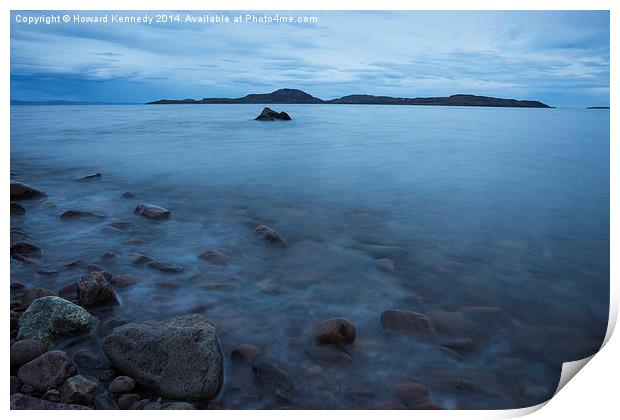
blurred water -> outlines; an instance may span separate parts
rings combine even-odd
[[[104,317],[129,320],[163,318],[200,309],[217,326],[224,353],[242,342],[256,343],[291,372],[299,386],[292,406],[302,408],[365,408],[393,398],[387,390],[392,382],[408,378],[429,385],[432,400],[449,408],[512,408],[538,403],[555,390],[562,362],[587,356],[599,347],[606,328],[609,296],[609,110],[594,110],[318,105],[276,105],[293,116],[290,122],[253,122],[262,107],[254,105],[130,106],[12,106],[11,111],[11,177],[45,190],[48,198],[26,203],[27,215],[12,217],[12,226],[24,229],[43,250],[42,267],[61,271],[57,276],[42,276],[18,262],[12,261],[12,281],[55,289],[77,280],[91,262],[114,274],[138,275],[142,282],[117,291],[122,305]],[[387,308],[411,309],[432,315],[436,310],[461,311],[473,317],[470,306],[494,306],[502,310],[498,318],[478,317],[473,327],[441,333],[432,340],[388,335],[381,330],[379,315]],[[350,366],[316,368],[303,351],[310,343],[307,328],[315,322],[331,316],[346,316],[358,326],[358,339],[350,351],[355,362]],[[226,367],[226,385],[218,398],[223,407],[257,408],[271,406],[245,373]],[[476,352],[460,361],[436,346],[447,338],[471,337],[479,343]],[[131,264],[133,251],[184,267],[181,274],[165,274]],[[170,221],[156,222],[131,214],[139,201],[161,205],[173,212]],[[290,241],[287,249],[274,248],[253,235],[252,227],[264,222]],[[95,211],[107,216],[101,221],[61,221],[57,215],[68,209]],[[229,265],[218,267],[197,258],[200,253],[217,247],[231,257]],[[374,391],[375,397],[352,398],[348,389],[353,386]],[[376,258],[394,259],[394,273],[376,268]],[[103,179],[76,183],[76,177],[100,171]],[[125,231],[110,230],[107,225],[120,220],[132,223]],[[103,263],[99,256],[109,249],[120,255]],[[88,345],[99,351],[97,342],[81,342],[72,352]],[[76,269],[63,266],[74,259],[85,263]],[[120,198],[124,191],[135,193],[136,199]],[[144,244],[128,245],[125,240],[144,240]]]

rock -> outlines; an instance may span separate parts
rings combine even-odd
[[[136,402],[140,400],[140,396],[141,395],[133,393],[135,394],[124,394],[119,397],[117,402],[118,404],[119,409],[123,410],[127,410],[128,409]]]
[[[143,410],[160,410],[162,407],[161,403],[154,401],[156,402],[149,402],[144,405],[142,409]]]
[[[159,206],[147,204],[140,204],[134,209],[134,213],[139,214],[145,217],[152,219],[160,220],[169,218],[171,214],[169,210]]]
[[[84,181],[96,179],[100,179],[102,176],[102,174],[98,172],[97,173],[89,174],[84,176],[77,179],[77,181]]]
[[[11,395],[10,406],[10,410],[87,410],[90,408],[80,405],[59,403],[36,398],[16,392],[15,394]]]
[[[375,410],[405,410],[408,408],[407,407],[400,403],[393,401],[383,401],[377,403],[370,407],[370,409]]]
[[[468,317],[459,311],[451,311],[435,310],[428,315],[438,332],[447,333],[471,332],[475,327],[475,323]]]
[[[21,389],[20,387],[20,392],[26,394],[31,394],[34,392],[34,388],[32,385],[26,384],[22,384]]]
[[[42,399],[54,402],[60,402],[61,398],[61,395],[59,390],[54,388],[50,388],[42,395]]]
[[[104,261],[116,257],[116,254],[112,251],[107,251],[103,253],[100,258]]]
[[[178,273],[183,271],[183,267],[175,266],[171,264],[166,263],[159,261],[152,261],[148,263],[147,262],[147,266],[154,269],[167,273]]]
[[[94,398],[94,407],[98,410],[120,410],[116,401],[110,393],[106,391],[97,392]]]
[[[444,410],[445,408],[433,402],[429,401],[422,403],[413,407],[414,410]]]
[[[260,385],[275,391],[278,394],[288,399],[296,387],[296,384],[292,376],[288,374],[285,370],[273,362],[264,358],[260,358],[255,361],[252,366],[253,373],[256,380]]]
[[[25,340],[20,340],[11,345],[10,350],[10,362],[11,366],[21,366],[31,361],[45,353],[47,350],[47,346],[41,341],[34,339],[23,339]]]
[[[220,251],[218,250],[208,250],[200,255],[200,258],[212,263],[215,264],[223,265],[227,263],[229,259],[229,257]]]
[[[445,342],[440,345],[442,346],[455,351],[461,354],[471,353],[476,346],[476,342],[470,339],[466,338],[457,339]]]
[[[74,303],[79,303],[78,290],[78,282],[73,282],[61,288],[58,293],[58,296]]]
[[[130,192],[125,192],[120,196],[123,198],[128,199],[132,199],[136,197],[136,195]]]
[[[262,352],[258,347],[254,345],[249,343],[245,343],[234,347],[231,351],[230,357],[233,362],[245,363],[249,363],[253,362],[256,358],[262,354]]]
[[[150,321],[126,324],[112,330],[104,339],[104,351],[115,367],[125,374],[132,377],[138,384],[151,389],[158,395],[171,399],[209,399],[215,396],[221,388],[223,380],[223,360],[215,328],[202,315],[189,315],[162,321]]]
[[[94,271],[80,278],[77,290],[80,303],[86,307],[105,305],[113,305],[118,303],[116,296],[106,277],[102,272]]]
[[[125,275],[116,275],[118,276],[113,276],[110,282],[114,286],[119,288],[123,288],[128,287],[139,282],[140,282],[140,278],[136,277],[137,276]]]
[[[16,202],[11,202],[10,205],[10,214],[13,215],[22,215],[26,213],[26,211],[24,207],[20,204]]]
[[[110,392],[115,393],[124,393],[129,392],[133,390],[136,384],[134,380],[130,377],[126,376],[119,376],[114,378],[110,384],[108,388]]]
[[[353,362],[351,356],[343,349],[335,345],[326,345],[324,346],[313,346],[306,349],[305,354],[313,360],[320,363],[345,364]]]
[[[25,310],[31,305],[33,301],[39,298],[49,296],[56,296],[57,294],[51,290],[43,288],[35,288],[37,287],[26,290],[24,293],[21,300],[20,305],[23,310]]]
[[[108,382],[113,380],[117,375],[117,373],[115,369],[110,368],[104,370],[99,377],[99,380],[104,382]]]
[[[113,222],[106,225],[108,227],[115,230],[120,231],[125,231],[131,226],[131,222],[119,221],[117,222]]]
[[[65,403],[72,403],[88,405],[92,404],[96,392],[98,388],[98,383],[91,380],[81,375],[77,375],[67,379],[60,388],[61,397],[61,401]]]
[[[398,381],[400,382],[393,383],[390,388],[393,395],[400,401],[407,404],[416,402],[420,402],[424,400],[428,397],[429,393],[429,389],[425,386],[421,384],[415,382],[409,381]]]
[[[404,310],[391,309],[384,311],[381,315],[381,323],[384,330],[394,332],[410,334],[416,334],[425,335],[432,334],[435,332],[434,328],[429,319],[426,315],[416,312]]]
[[[135,265],[144,265],[150,262],[154,261],[151,257],[141,254],[139,254],[135,253],[137,254],[132,254],[133,260],[130,262]]]
[[[37,246],[30,242],[26,241],[20,241],[15,243],[11,244],[10,249],[10,254],[11,258],[22,261],[27,260],[40,259],[42,255],[41,249]]]
[[[254,119],[257,120],[262,121],[285,120],[291,120],[291,118],[285,111],[279,112],[273,110],[268,107],[265,107],[259,116]]]
[[[60,216],[61,219],[66,220],[80,218],[99,218],[97,219],[105,218],[105,216],[100,214],[88,211],[70,210],[63,212]]]
[[[170,403],[163,404],[162,409],[167,410],[194,410],[195,408],[191,403],[185,402],[170,402]]]
[[[108,365],[106,357],[101,356],[97,353],[88,350],[84,350],[74,354],[73,359],[74,363],[79,367],[90,369],[100,369],[104,368]]]
[[[19,331],[18,338],[19,340],[28,338],[40,340],[45,343],[50,343],[61,337],[67,337],[90,332],[94,327],[96,322],[92,315],[83,308],[59,297],[51,296],[36,299],[22,315],[19,321]]]
[[[25,200],[43,197],[46,194],[35,188],[22,183],[16,182],[11,182],[10,187],[10,200]]]
[[[17,376],[11,376],[10,379],[10,393],[11,395],[19,391],[22,385]]]
[[[256,233],[266,240],[272,243],[280,245],[285,245],[288,243],[280,235],[280,234],[271,228],[267,226],[263,225],[258,225],[254,230],[255,234]]]
[[[60,385],[68,378],[76,373],[76,368],[65,352],[57,351],[50,351],[25,364],[19,368],[18,373],[19,380],[24,384],[30,385],[38,392],[43,392],[49,388]]]
[[[145,405],[151,402],[149,399],[142,399],[138,401],[137,401],[131,405],[129,409],[132,410],[143,410]]]
[[[312,327],[312,336],[319,344],[351,344],[354,342],[356,335],[356,327],[352,322],[344,318],[332,318],[320,322]]]
[[[394,272],[395,268],[394,261],[388,258],[380,258],[382,259],[377,259],[376,262],[377,267],[385,271]]]

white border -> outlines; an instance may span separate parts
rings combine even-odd
[[[76,0],[38,1],[28,0],[19,1],[9,0],[2,3],[5,13],[2,20],[2,60],[3,76],[0,83],[2,95],[2,150],[1,159],[5,203],[9,201],[10,157],[9,143],[10,49],[10,10],[101,10],[184,10],[420,10],[611,10],[611,69],[617,69],[617,46],[620,2],[607,0],[511,0],[474,0],[470,1],[446,0],[423,1],[377,0],[302,0],[293,2],[280,0],[232,0],[213,2],[190,0],[167,1],[157,0],[112,0],[88,3]],[[618,265],[619,257],[617,216],[619,212],[620,149],[618,145],[618,93],[620,89],[617,76],[611,71],[610,87],[611,123],[610,162],[611,212],[610,277],[611,298],[610,321],[606,338],[607,345],[579,375],[579,379],[570,383],[541,410],[536,411],[544,405],[518,410],[490,411],[401,412],[345,411],[296,412],[274,411],[234,411],[184,412],[185,416],[197,418],[205,416],[229,419],[241,415],[263,419],[293,416],[310,419],[317,415],[330,418],[340,418],[351,415],[364,419],[377,417],[403,418],[411,416],[418,418],[494,418],[517,417],[537,411],[535,418],[554,418],[581,419],[585,417],[606,419],[616,416],[618,362],[616,355],[620,354],[618,339],[609,340],[616,321],[618,309]],[[9,211],[6,205],[1,210],[4,223],[2,247],[5,258],[2,265],[2,272],[5,283],[3,290],[5,315],[8,311],[9,247]],[[102,411],[84,412],[63,412],[45,412],[45,418],[107,418],[111,413]],[[2,389],[4,410],[9,411],[9,375],[5,374]],[[10,411],[11,418],[34,418],[43,414],[38,412]],[[130,418],[145,412],[116,411],[113,415]],[[149,416],[160,417],[178,416],[176,412],[150,412]],[[2,319],[4,337],[8,337],[9,321],[6,315]],[[8,367],[8,344],[1,347],[5,362],[3,366]]]

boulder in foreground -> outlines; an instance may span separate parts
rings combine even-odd
[[[286,120],[291,120],[291,118],[285,111],[279,112],[273,110],[268,107],[265,107],[259,116],[254,119],[256,120],[263,121]]]
[[[131,377],[139,384],[152,390],[158,395],[168,399],[185,400],[212,399],[219,391],[223,382],[223,359],[215,328],[202,315],[191,315],[160,321],[150,321],[126,324],[112,330],[104,339],[104,351],[115,367],[122,373]]]
[[[91,332],[96,322],[90,313],[83,308],[57,296],[48,296],[34,300],[27,310],[23,314],[19,320],[19,327],[18,340],[27,339],[36,339],[48,344],[60,338]]]

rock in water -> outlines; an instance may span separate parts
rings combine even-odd
[[[22,215],[26,213],[26,211],[24,207],[20,204],[16,202],[11,202],[10,205],[10,214],[13,215]]]
[[[349,320],[342,318],[332,318],[323,321],[317,324],[312,327],[312,335],[317,342],[321,344],[350,344],[354,342],[356,335],[356,329],[354,324]]]
[[[50,343],[59,338],[91,332],[96,322],[92,315],[83,308],[59,297],[53,296],[49,296],[36,299],[23,314],[20,318],[18,340],[30,338],[31,339],[37,339],[45,343]]]
[[[280,245],[286,245],[287,243],[285,239],[277,232],[271,228],[265,225],[258,225],[254,230],[255,234],[256,233],[268,241]]]
[[[11,182],[10,187],[10,196],[11,200],[25,200],[37,198],[45,196],[45,193],[37,189],[22,183],[16,182]]]
[[[150,321],[126,324],[112,330],[104,339],[104,351],[113,364],[118,370],[134,379],[138,384],[151,389],[158,395],[171,399],[211,399],[219,392],[223,381],[223,359],[215,328],[202,315],[189,315],[162,321]]]
[[[144,204],[140,204],[134,209],[134,213],[139,214],[145,217],[158,220],[167,219],[170,217],[170,211],[162,207],[154,205]]]
[[[254,119],[257,120],[262,121],[285,120],[291,120],[291,118],[285,111],[279,112],[273,110],[268,107],[265,107],[259,116]]]
[[[76,373],[76,368],[70,359],[64,351],[50,351],[38,357],[19,368],[18,373],[18,377],[21,383],[30,385],[38,392],[43,392],[49,388],[57,386]]]
[[[106,217],[104,215],[88,211],[73,210],[64,211],[60,216],[61,219],[65,220],[81,218],[88,218],[101,219]]]
[[[84,176],[77,179],[77,181],[85,181],[95,179],[100,179],[102,176],[102,174],[98,172],[97,173],[89,174]]]
[[[296,384],[293,378],[283,369],[274,363],[266,359],[262,358],[256,360],[253,364],[252,369],[256,380],[260,385],[273,390],[282,397],[286,399],[290,399],[292,393],[296,387]]]
[[[426,315],[416,312],[404,310],[391,309],[384,311],[381,315],[381,322],[383,330],[408,334],[419,334],[426,335],[434,333],[435,330],[429,319]]]
[[[88,307],[97,305],[116,304],[118,301],[113,290],[110,285],[103,272],[95,271],[80,278],[77,287],[77,292],[79,301],[83,306]]]
[[[214,249],[215,250],[209,250],[201,254],[199,257],[213,264],[223,265],[227,263],[229,259],[227,255],[218,250]]]
[[[89,408],[84,406],[73,404],[68,404],[53,402],[33,397],[19,393],[11,394],[10,405],[10,409],[13,410],[88,410]]]

